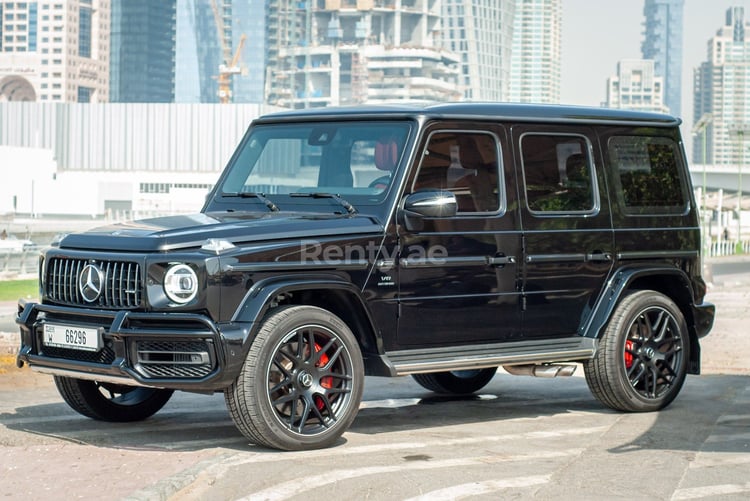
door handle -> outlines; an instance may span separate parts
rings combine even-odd
[[[586,255],[586,261],[591,262],[610,262],[612,259],[612,254],[598,251],[596,251]]]
[[[516,260],[514,256],[487,256],[487,264],[491,266],[503,266],[507,264],[515,264]]]

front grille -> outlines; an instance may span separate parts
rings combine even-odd
[[[132,262],[65,258],[54,257],[47,263],[46,274],[46,293],[48,298],[55,302],[69,305],[108,308],[135,308],[140,306],[142,293],[142,276],[140,264]],[[94,265],[102,272],[102,278],[101,290],[97,298],[90,302],[85,300],[79,287],[79,278],[86,265]]]
[[[209,343],[202,341],[139,341],[136,348],[137,370],[147,377],[156,378],[201,378],[210,374],[213,368],[211,353]]]

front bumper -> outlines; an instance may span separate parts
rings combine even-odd
[[[21,301],[16,321],[20,326],[21,344],[17,357],[17,364],[20,368],[25,363],[35,370],[56,375],[129,385],[154,387],[203,392],[220,391],[235,380],[244,363],[244,348],[253,323],[234,322],[218,324],[202,314],[184,313],[152,313],[74,308],[25,302]],[[95,352],[44,345],[43,336],[45,323],[52,323],[97,329],[101,337],[101,349]]]

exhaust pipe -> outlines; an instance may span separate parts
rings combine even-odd
[[[503,366],[504,370],[513,375],[522,376],[530,376],[546,378],[563,377],[572,376],[576,369],[576,365],[567,365],[545,364],[543,365],[527,364],[525,365],[513,365]]]

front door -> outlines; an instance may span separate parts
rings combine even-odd
[[[501,146],[505,130],[498,128],[471,129],[457,123],[431,126],[423,138],[417,174],[406,181],[410,183],[409,193],[424,190],[450,190],[455,194],[458,204],[458,212],[454,217],[424,218],[422,228],[410,231],[399,225],[400,256],[397,261],[398,271],[400,314],[398,324],[398,344],[402,347],[413,345],[453,345],[507,341],[518,336],[520,327],[519,306],[519,265],[521,246],[516,196],[514,173],[510,156],[504,159],[505,152]]]
[[[612,268],[614,241],[602,160],[593,131],[587,128],[543,125],[521,125],[511,128],[522,193],[521,212],[525,250],[521,264],[523,294],[522,307],[522,330],[526,338],[548,338],[575,335],[593,305]]]

